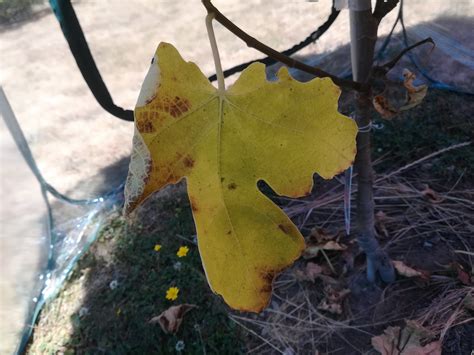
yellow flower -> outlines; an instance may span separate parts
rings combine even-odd
[[[189,248],[186,246],[181,246],[177,252],[177,256],[181,258],[181,257],[185,257],[189,251]]]
[[[158,252],[162,247],[162,245],[158,244],[157,243],[154,247],[154,251]]]
[[[173,301],[177,299],[179,291],[179,288],[175,287],[171,287],[167,290],[166,294],[166,298],[167,300],[171,300]]]

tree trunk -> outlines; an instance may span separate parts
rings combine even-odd
[[[357,213],[357,236],[359,244],[367,256],[367,277],[370,282],[374,282],[378,273],[385,282],[392,282],[395,278],[393,267],[386,253],[381,249],[375,237],[374,216],[373,181],[373,174],[371,156],[370,111],[371,105],[369,93],[356,93],[354,118],[360,129],[357,140],[357,151],[355,166],[358,176]],[[353,1],[350,10],[351,54],[353,80],[362,83],[368,82],[373,63],[374,51],[377,35],[378,21],[372,16],[370,0]]]

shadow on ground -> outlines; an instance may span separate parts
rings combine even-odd
[[[52,12],[51,8],[46,3],[46,1],[39,0],[33,1],[8,0],[0,2],[0,34],[5,31],[11,31],[21,27],[26,24],[40,19]],[[9,5],[12,10],[6,10]],[[33,5],[27,5],[28,2]]]

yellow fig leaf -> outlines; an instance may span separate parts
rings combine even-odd
[[[189,197],[197,230],[199,251],[210,287],[234,309],[259,312],[269,303],[274,276],[299,257],[304,248],[304,241],[298,229],[282,211],[257,188],[257,181],[264,180],[279,194],[294,197],[304,196],[311,192],[315,171],[324,178],[330,178],[347,168],[353,162],[357,128],[354,122],[337,112],[338,88],[328,79],[316,79],[304,84],[294,80],[285,68],[280,69],[277,82],[267,82],[264,64],[253,64],[243,71],[237,82],[223,94],[216,89],[194,63],[184,61],[172,44],[160,43],[140,94],[135,111],[135,132],[132,157],[126,187],[126,212],[130,212],[153,192],[186,178]]]

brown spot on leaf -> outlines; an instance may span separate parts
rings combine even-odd
[[[154,111],[150,112],[150,117],[154,122],[157,121],[163,121],[166,117],[166,116],[162,114],[158,111]]]
[[[283,224],[279,224],[278,227],[282,232],[286,234],[290,234],[291,230],[292,229],[288,226]]]
[[[272,289],[272,285],[270,284],[266,284],[260,288],[260,291],[263,293],[271,293]]]
[[[189,100],[175,96],[174,99],[169,101],[169,111],[168,111],[172,117],[177,118],[179,117],[190,109],[191,105],[189,101]]]
[[[232,233],[230,229],[226,234],[228,235],[232,235],[230,234]]]
[[[260,275],[265,282],[271,286],[271,282],[272,283],[276,273],[276,271],[272,270],[263,270],[260,274]]]
[[[185,157],[183,162],[186,167],[191,168],[194,166],[195,161],[194,161],[189,155]]]
[[[178,177],[172,173],[170,174],[169,175],[165,181],[165,184],[170,183],[175,183],[178,179]]]
[[[264,282],[265,283],[261,286],[260,291],[265,294],[270,294],[272,290],[272,284],[276,276],[281,270],[280,268],[275,268],[277,269],[264,269],[260,271],[260,276],[263,280]]]
[[[229,183],[231,184],[227,184],[229,185],[227,186],[229,190],[235,190],[237,188],[237,184],[233,183]]]
[[[152,120],[149,116],[149,112],[148,111],[144,111],[137,115],[137,119],[136,122],[138,131],[142,133],[152,133],[155,131]]]
[[[199,209],[198,209],[196,201],[194,197],[190,196],[189,196],[191,208],[193,212],[198,212]]]
[[[153,96],[147,99],[146,98],[145,105],[151,104],[150,103],[156,98],[156,94],[153,95]]]

